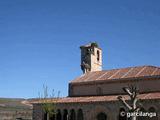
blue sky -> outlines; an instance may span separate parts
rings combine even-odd
[[[0,90],[0,97],[18,97],[29,98],[38,97],[38,92],[42,92],[43,84],[46,84],[50,89],[55,89],[56,92],[60,90],[61,92],[61,96],[67,96],[68,92],[68,82],[83,73],[80,68],[80,51],[79,46],[87,43],[91,41],[97,41],[103,50],[103,69],[110,69],[144,65],[149,65],[160,66],[160,53],[159,55],[160,47],[160,1],[158,0],[150,1],[152,0],[122,0],[124,1],[116,0],[82,0],[78,1],[72,0],[65,1],[47,0],[1,0],[0,3]]]

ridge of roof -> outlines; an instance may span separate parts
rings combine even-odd
[[[92,73],[106,71],[107,73],[107,71],[120,70],[132,68],[136,68],[145,67],[149,67],[156,68],[160,69],[160,67],[159,66],[147,65],[142,65],[140,66],[133,66],[121,68],[117,68],[109,69],[98,71],[86,72],[88,73],[83,74],[76,78],[78,78],[84,76],[87,74]]]
[[[129,68],[128,69],[130,68],[134,68],[147,67],[157,68],[160,69],[160,67],[159,66],[147,65],[142,65],[138,66],[133,66],[121,68],[116,68],[104,70],[101,71],[109,71],[114,70],[118,70],[123,69],[121,70],[125,69]],[[99,71],[93,71],[96,72],[101,72]]]

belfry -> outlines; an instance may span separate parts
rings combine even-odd
[[[101,71],[102,69],[102,52],[101,47],[100,49],[97,43],[90,43],[86,45],[80,47],[81,51],[81,68],[83,72],[84,73],[88,72],[91,71],[89,72],[96,71]]]

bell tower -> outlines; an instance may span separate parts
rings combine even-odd
[[[102,52],[101,48],[99,48],[98,44],[94,42],[90,43],[86,45],[80,47],[81,51],[81,68],[84,74],[88,72],[97,71],[101,71],[102,69]]]

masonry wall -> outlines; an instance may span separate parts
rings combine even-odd
[[[32,120],[32,110],[30,111],[0,111],[0,120],[16,120],[17,118],[21,118],[23,120]]]
[[[128,85],[133,85],[137,87],[138,90],[139,88],[139,93],[157,92],[159,92],[160,90],[160,80],[158,79],[148,79],[144,80],[138,79],[140,80],[130,80],[126,81],[112,82],[101,82],[103,83],[94,82],[86,84],[70,84],[69,87],[69,96],[87,96],[104,95],[109,95],[124,94],[124,92],[122,88],[125,87],[130,86]]]
[[[118,120],[119,114],[120,107],[121,108],[123,108],[127,110],[122,104],[121,102],[117,101],[112,101],[108,102],[97,102],[91,103],[93,102],[87,103],[72,103],[58,104],[56,105],[56,109],[59,109],[61,112],[62,117],[64,113],[65,112],[63,112],[66,108],[70,115],[70,112],[72,109],[75,110],[77,117],[77,113],[78,109],[82,109],[83,110],[84,120],[97,120],[96,118],[98,114],[99,113],[103,112],[104,113],[107,115],[107,120]],[[145,101],[141,101],[141,103],[146,111],[148,111],[149,108],[154,107],[158,115],[159,120],[160,118],[160,100],[143,100]],[[34,110],[33,115],[33,120],[43,120],[43,112],[41,108],[40,109],[41,105],[37,104],[34,104],[33,106]],[[39,117],[38,115],[39,113]]]
[[[98,48],[94,48],[94,54],[91,54],[91,62],[90,60],[91,64],[91,71],[101,71],[102,69],[102,50]],[[97,51],[99,51],[99,60],[97,60],[98,54],[97,56]]]

